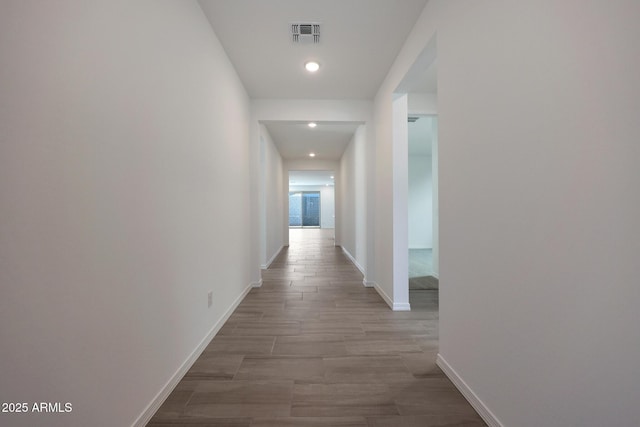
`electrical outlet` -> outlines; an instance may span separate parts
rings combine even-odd
[[[208,307],[211,307],[213,302],[213,293],[214,292],[210,291],[208,293]]]

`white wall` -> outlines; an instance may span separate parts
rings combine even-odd
[[[263,174],[261,194],[263,206],[263,214],[261,218],[263,222],[261,226],[263,236],[262,241],[263,249],[260,260],[261,268],[267,268],[271,261],[280,251],[284,244],[283,231],[283,217],[287,216],[284,211],[285,195],[282,190],[285,180],[283,169],[283,161],[265,125],[260,125],[262,158],[261,167]]]
[[[384,100],[378,95],[374,104],[374,124],[375,130],[374,149],[374,156],[370,156],[375,172],[373,179],[375,184],[375,191],[374,208],[375,214],[373,231],[374,253],[374,258],[371,263],[373,268],[373,280],[382,293],[393,297],[393,203],[393,196],[392,136],[391,129],[392,125],[391,92],[385,94]]]
[[[300,191],[309,191],[320,192],[320,228],[333,229],[335,228],[335,192],[333,186],[294,185],[289,187],[289,191],[295,192]]]
[[[408,105],[409,115],[437,115],[437,94],[433,93],[420,93],[410,92],[408,95]]]
[[[251,103],[253,112],[257,120],[268,121],[266,120],[285,121],[311,121],[309,120],[336,122],[365,122],[370,120],[371,109],[372,105],[370,100],[332,99],[254,99]]]
[[[249,284],[249,237],[246,225],[249,219],[248,142],[249,102],[246,92],[196,2],[186,1],[95,2],[11,0],[0,2],[0,275],[1,290],[0,303],[0,402],[71,402],[74,408],[70,414],[0,414],[0,424],[7,426],[130,426],[179,369]],[[213,308],[207,308],[207,291],[214,291]]]
[[[342,156],[340,164],[340,189],[342,209],[340,213],[342,224],[342,232],[338,243],[354,259],[356,264],[364,274],[366,270],[367,261],[367,172],[366,165],[367,161],[366,154],[366,125],[361,125],[357,130]]]
[[[391,149],[392,177],[391,196],[392,217],[391,231],[393,238],[391,242],[393,248],[392,265],[392,280],[393,288],[391,292],[381,292],[388,304],[395,310],[409,310],[408,273],[408,160],[408,97],[406,93],[393,97],[392,106],[392,145]],[[385,289],[378,286],[379,291]]]
[[[430,0],[376,97],[375,108],[378,154],[379,197],[390,201],[391,93],[427,42],[438,32],[438,78],[440,243],[440,364],[495,425],[524,427],[543,426],[628,426],[640,424],[640,374],[636,366],[640,356],[640,316],[637,309],[640,242],[640,168],[636,165],[640,155],[640,85],[637,78],[640,2],[552,0],[529,2]],[[390,221],[389,208],[381,201],[376,238],[391,239],[384,233]],[[376,261],[387,278],[390,263],[377,251]]]
[[[319,190],[321,194],[321,228],[334,229],[335,227],[335,191],[334,186],[324,186]]]
[[[433,275],[439,278],[439,228],[439,169],[439,147],[438,122],[437,117],[434,117],[432,123],[433,138],[432,139],[432,169],[431,173],[432,181],[432,251],[432,263]]]
[[[433,194],[432,171],[432,160],[431,156],[409,155],[408,164],[408,223],[409,239],[408,241],[410,249],[421,248],[432,248],[433,240],[433,205],[432,200]]]

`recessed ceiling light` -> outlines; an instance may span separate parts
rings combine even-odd
[[[308,122],[308,126],[311,128],[314,128],[318,125],[314,122],[310,122],[309,124]]]
[[[334,176],[329,177],[332,179],[334,179]]]
[[[319,70],[320,66],[318,62],[313,61],[309,61],[305,63],[305,69],[310,72],[316,72]]]
[[[316,155],[316,154],[312,152],[310,153],[309,154],[310,157],[315,157]]]

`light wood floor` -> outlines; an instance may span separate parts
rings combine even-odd
[[[314,426],[368,427],[486,426],[474,410],[435,364],[438,342],[438,310],[437,291],[416,291],[411,294],[412,312],[392,312],[373,289],[363,287],[361,274],[333,243],[331,230],[291,230],[290,245],[263,274],[263,287],[251,291],[152,419],[148,426],[246,426],[259,427]]]

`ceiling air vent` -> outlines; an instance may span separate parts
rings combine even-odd
[[[417,122],[416,121],[420,118],[417,116],[409,116],[408,118],[408,122],[411,123]]]
[[[290,25],[292,37],[292,41],[295,43],[306,44],[316,44],[320,42],[320,23],[293,23]]]

